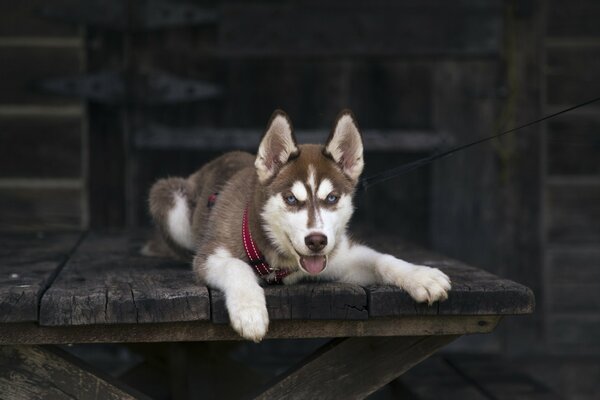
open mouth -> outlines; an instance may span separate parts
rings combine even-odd
[[[316,275],[322,272],[326,268],[327,264],[327,256],[323,255],[314,255],[308,256],[300,255],[300,264],[301,268],[307,272],[312,275]]]

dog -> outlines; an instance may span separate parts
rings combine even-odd
[[[450,278],[438,269],[409,263],[352,241],[347,232],[347,227],[353,213],[353,195],[364,167],[362,138],[354,115],[348,110],[342,111],[337,118],[325,145],[297,144],[291,121],[283,111],[276,110],[270,119],[255,156],[244,152],[229,152],[215,159],[187,178],[170,178],[157,181],[151,189],[149,199],[150,211],[161,240],[148,243],[143,252],[148,255],[164,255],[165,251],[178,258],[191,260],[196,274],[200,280],[209,286],[223,291],[232,328],[243,338],[258,342],[266,336],[269,322],[263,286],[269,284],[292,284],[305,279],[338,281],[361,285],[388,284],[400,287],[418,302],[444,301],[451,287]]]

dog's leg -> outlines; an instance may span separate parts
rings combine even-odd
[[[412,264],[387,254],[383,254],[363,245],[354,244],[346,240],[341,247],[330,266],[324,271],[324,275],[328,275],[335,280],[363,285],[374,284],[391,284],[400,287],[406,291],[418,302],[427,302],[431,304],[436,301],[442,301],[447,299],[447,292],[451,287],[450,278],[437,268]]]
[[[225,248],[219,248],[204,261],[199,256],[194,259],[194,268],[199,275],[209,286],[223,291],[231,325],[235,331],[245,338],[257,342],[261,341],[267,332],[269,320],[263,288],[258,283],[258,278],[248,264],[234,257]]]

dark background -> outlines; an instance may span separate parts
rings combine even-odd
[[[352,108],[364,133],[367,175],[530,121],[600,95],[600,3],[594,0],[562,1],[314,1],[254,2],[228,1],[0,1],[0,229],[15,230],[55,230],[118,227],[135,228],[149,225],[145,195],[156,177],[190,174],[207,160],[230,149],[255,150],[271,111],[282,107],[292,118],[300,141],[325,139],[336,114],[343,108]],[[600,373],[600,160],[600,106],[593,105],[461,153],[378,186],[357,199],[356,228],[397,235],[532,287],[538,304],[535,316],[505,321],[495,334],[458,341],[452,350],[503,354],[569,398],[593,398]]]

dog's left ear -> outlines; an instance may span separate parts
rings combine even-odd
[[[363,154],[363,145],[361,136],[356,121],[352,112],[348,110],[344,110],[339,115],[327,142],[324,151],[325,154],[333,159],[341,168],[344,174],[349,177],[352,181],[356,182],[363,170],[364,165]]]
[[[293,156],[297,155],[299,152],[291,123],[286,113],[280,110],[276,110],[272,115],[266,131],[260,143],[255,163],[258,176],[260,182],[264,183],[274,176],[285,163]]]

